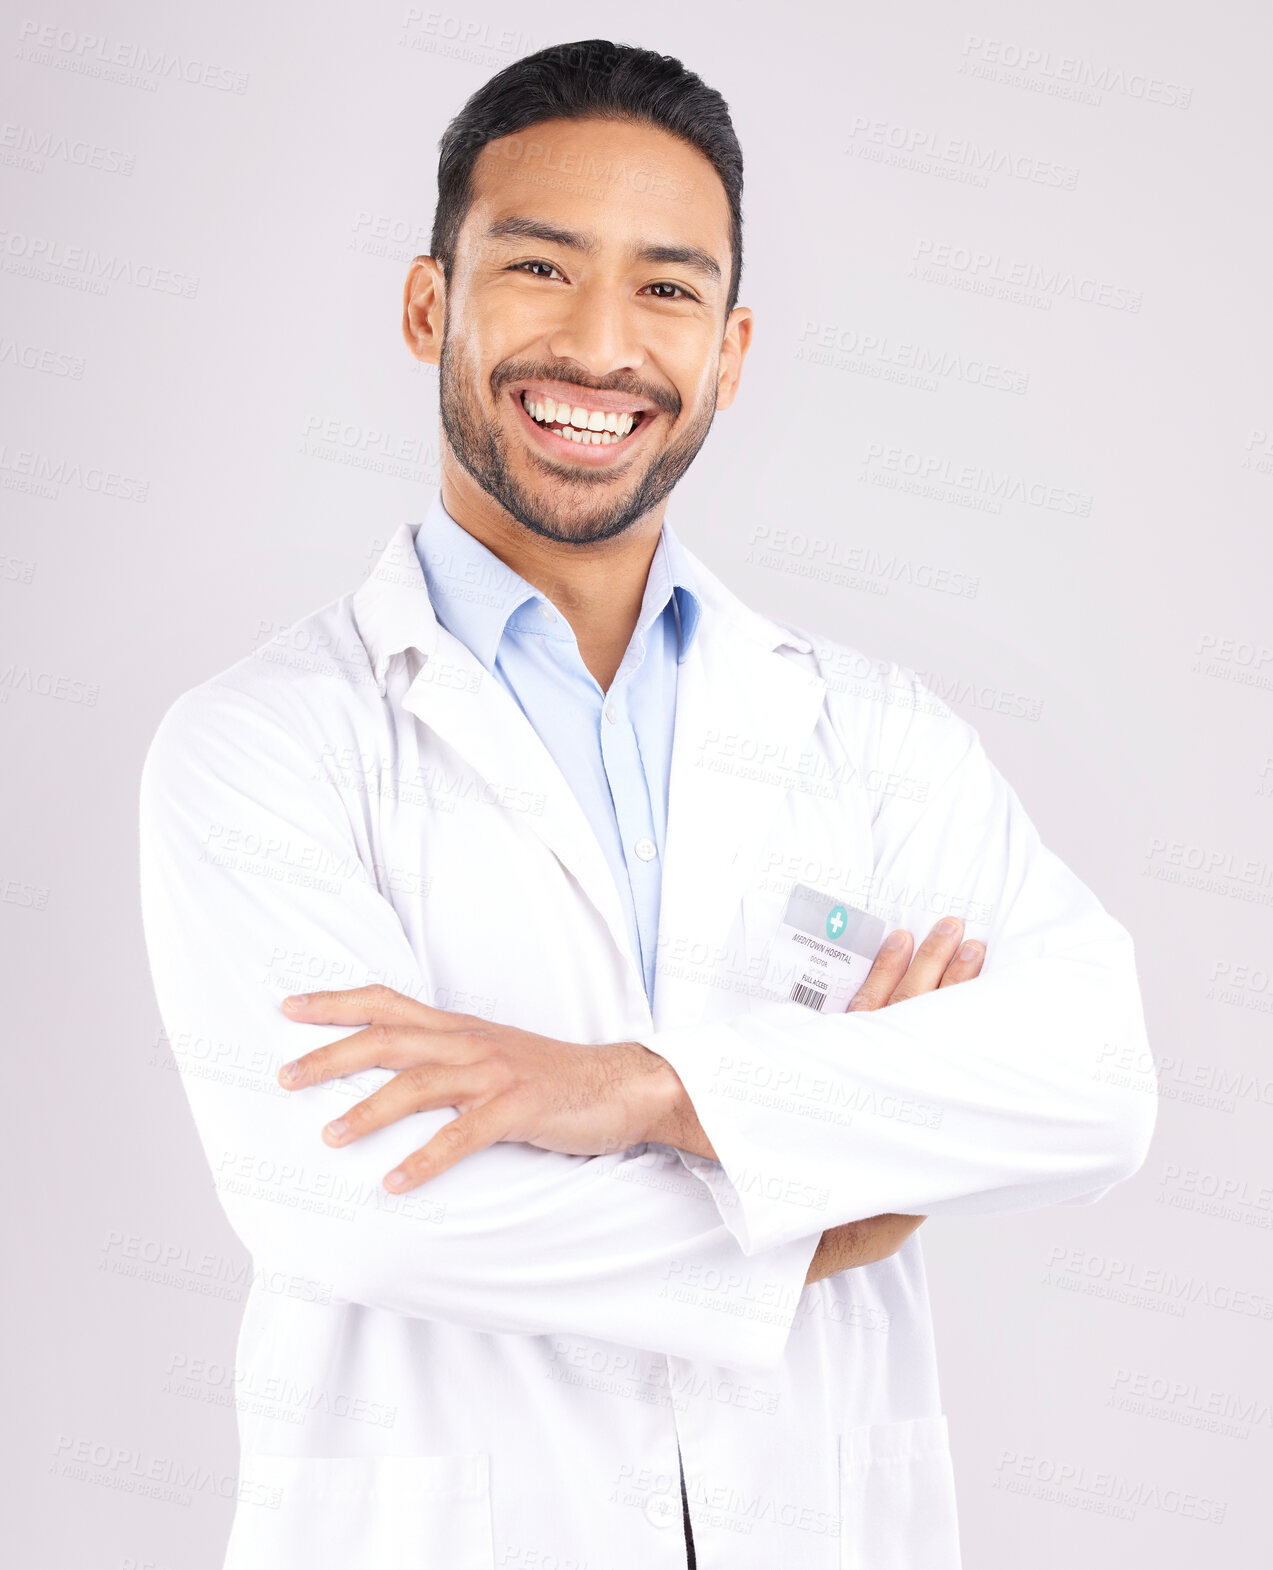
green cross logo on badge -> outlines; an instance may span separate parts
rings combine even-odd
[[[826,932],[829,939],[838,940],[846,927],[848,914],[846,909],[841,903],[833,906],[826,919]]]

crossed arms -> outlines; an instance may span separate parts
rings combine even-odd
[[[956,890],[989,911],[986,967],[974,984],[936,987],[888,1005],[828,1018],[791,1004],[764,1005],[737,1019],[615,1043],[631,1066],[653,1060],[643,1092],[606,1105],[600,1139],[570,1139],[577,1130],[508,1122],[508,1134],[466,1156],[453,1101],[409,1113],[331,1148],[319,1132],[396,1079],[393,1062],[284,1091],[277,1074],[284,1064],[347,1039],[366,1017],[321,1024],[278,1008],[275,956],[300,952],[317,975],[350,988],[378,981],[413,1003],[429,991],[396,911],[361,869],[375,857],[332,784],[314,775],[324,739],[303,709],[280,718],[256,697],[211,683],[179,700],[164,719],[147,758],[142,787],[142,893],[146,935],[160,1010],[225,1212],[259,1265],[318,1283],[337,1299],[493,1331],[576,1334],[717,1363],[770,1364],[780,1357],[806,1281],[845,1267],[833,1250],[836,1229],[891,1216],[911,1230],[924,1215],[989,1213],[1091,1199],[1141,1164],[1152,1126],[1154,1100],[1100,1070],[1145,1043],[1129,938],[1043,846],[1011,793],[960,721],[912,758],[903,747],[881,767],[934,780],[926,801],[885,800],[874,820],[876,872],[900,886]],[[228,846],[287,844],[293,863],[357,870],[295,886],[259,857]],[[779,1073],[799,1087],[786,1110],[767,1107],[748,1085]],[[411,1167],[437,1136],[460,1147],[449,1165]],[[816,1213],[789,1200],[793,1188],[826,1196]],[[406,1164],[409,1185],[395,1194],[384,1175]],[[819,1116],[829,1102],[854,1109],[850,1121]]]
[[[308,1053],[279,1069],[279,1084],[291,1092],[373,1068],[393,1069],[394,1077],[321,1130],[328,1147],[341,1148],[412,1113],[454,1107],[458,1115],[383,1179],[388,1190],[405,1193],[498,1141],[521,1142],[571,1155],[601,1155],[655,1142],[715,1161],[716,1154],[681,1081],[668,1061],[635,1041],[582,1047],[464,1014],[434,1008],[382,986],[288,996],[282,1003],[289,1018],[316,1025],[363,1025],[355,1034]],[[948,917],[934,927],[912,958],[913,939],[901,928],[886,940],[849,1011],[869,1011],[977,977],[984,957],[984,944],[961,944],[963,922]],[[838,1225],[822,1233],[806,1278],[807,1284],[895,1254],[925,1217],[887,1214]]]

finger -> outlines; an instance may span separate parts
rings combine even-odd
[[[384,1178],[385,1187],[394,1192],[405,1192],[439,1175],[463,1159],[504,1139],[512,1126],[512,1110],[505,1097],[498,1097],[463,1114],[444,1126],[426,1145],[410,1156]]]
[[[416,1065],[397,1075],[385,1085],[326,1125],[322,1131],[323,1140],[331,1147],[340,1148],[377,1129],[385,1127],[415,1112],[462,1105],[476,1096],[482,1096],[490,1090],[490,1076],[476,1065]]]
[[[887,1003],[897,985],[906,972],[913,944],[910,933],[900,929],[889,934],[880,949],[867,977],[848,1005],[848,1012],[876,1009]]]
[[[474,1017],[432,1007],[383,985],[376,984],[357,988],[293,995],[282,1000],[281,1007],[289,1017],[305,1023],[338,1025],[409,1024],[438,1029],[463,1028],[473,1022]]]
[[[969,940],[962,944],[946,969],[938,986],[944,987],[975,978],[980,973],[986,952],[985,944],[975,940]]]
[[[889,1001],[895,1003],[936,989],[944,972],[957,951],[963,929],[963,923],[955,918],[945,918],[937,923],[920,945],[907,971]]]
[[[279,1084],[289,1091],[306,1088],[375,1067],[405,1069],[425,1063],[447,1063],[467,1061],[472,1051],[472,1042],[465,1032],[388,1024],[373,1024],[356,1033],[308,1053],[280,1068],[277,1076]]]

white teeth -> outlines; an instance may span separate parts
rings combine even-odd
[[[548,397],[538,401],[525,392],[521,401],[528,414],[538,422],[546,425],[561,424],[562,429],[558,434],[587,445],[609,445],[624,438],[634,427],[637,418],[633,414],[588,410],[581,406],[570,406]]]

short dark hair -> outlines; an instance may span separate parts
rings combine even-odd
[[[510,64],[477,90],[448,125],[439,143],[438,194],[430,245],[448,280],[451,274],[459,232],[473,199],[473,169],[481,149],[491,142],[549,120],[596,118],[626,120],[656,126],[696,148],[711,164],[723,185],[730,211],[732,264],[726,315],[737,303],[742,263],[742,152],[723,96],[675,58],[645,49],[597,39],[552,46]]]

